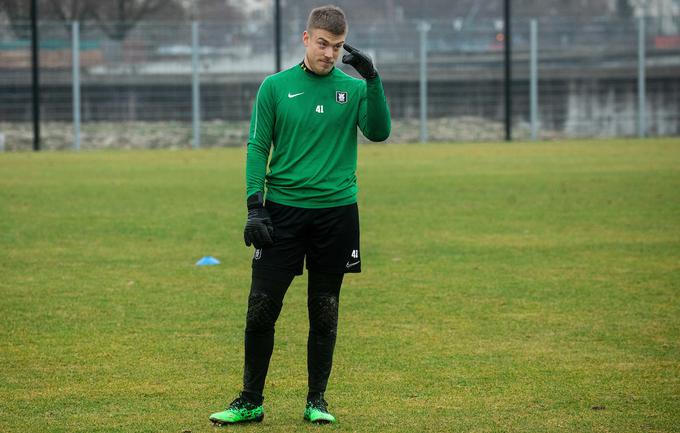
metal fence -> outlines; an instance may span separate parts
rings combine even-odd
[[[44,148],[174,147],[242,145],[246,142],[251,106],[262,78],[275,71],[272,25],[266,22],[242,22],[140,23],[121,40],[112,39],[95,23],[40,23],[41,113]],[[512,135],[517,139],[550,139],[570,137],[658,136],[680,135],[680,19],[666,17],[624,20],[601,19],[583,20],[553,19],[513,20]],[[445,20],[351,23],[348,41],[369,53],[375,60],[382,77],[393,117],[392,142],[495,140],[504,138],[503,25],[501,20],[467,22],[462,19]],[[9,150],[31,148],[31,112],[30,40],[19,36],[30,34],[28,22],[24,31],[0,26],[0,147]],[[301,38],[304,22],[290,19],[283,28],[282,65],[287,68],[299,62],[304,54]],[[337,65],[356,77],[353,69]]]

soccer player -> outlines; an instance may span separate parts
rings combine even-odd
[[[245,361],[242,391],[226,410],[209,415],[210,420],[218,425],[263,420],[263,390],[274,343],[274,327],[282,307],[283,298],[294,277],[302,274],[305,259],[308,272],[308,393],[303,418],[311,423],[333,423],[337,421],[329,411],[324,395],[331,369],[337,330],[339,295],[344,274],[361,272],[357,199],[357,126],[370,141],[382,141],[388,138],[391,127],[390,115],[380,78],[369,56],[345,43],[347,24],[343,11],[334,5],[312,9],[302,36],[305,52],[304,60],[293,67],[266,78],[260,86],[253,109],[247,150],[246,179],[248,217],[244,232],[245,243],[255,247],[245,333]],[[333,66],[344,48],[347,52],[341,61],[353,66],[364,79],[353,78]]]

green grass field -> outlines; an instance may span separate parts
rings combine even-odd
[[[276,346],[267,382],[264,424],[237,427],[238,431],[445,432],[680,432],[680,139],[657,140],[580,141],[544,143],[362,146],[359,165],[363,274],[348,276],[342,291],[339,336],[327,399],[341,423],[321,428],[305,425],[301,419],[306,389],[306,278],[297,278],[289,292],[277,328]],[[252,251],[244,246],[244,149],[214,149],[199,151],[122,151],[0,154],[0,432],[214,432],[207,415],[224,407],[239,391],[242,371],[242,339]],[[202,268],[193,265],[203,255],[217,256],[222,265]]]

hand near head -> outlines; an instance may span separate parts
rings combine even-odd
[[[372,60],[368,55],[346,43],[344,43],[344,48],[348,53],[343,56],[342,62],[350,65],[354,67],[360,75],[366,79],[370,79],[375,78],[378,74],[373,64]]]

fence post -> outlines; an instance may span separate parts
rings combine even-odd
[[[275,72],[281,72],[281,4],[280,0],[274,0],[274,41],[275,63]]]
[[[645,63],[646,59],[645,46],[645,16],[640,16],[638,20],[639,25],[638,26],[638,134],[641,139],[646,136],[646,106],[645,102],[646,96],[646,78]]]
[[[432,26],[427,21],[420,21],[417,26],[417,29],[420,34],[420,76],[419,80],[420,84],[420,102],[420,142],[423,143],[427,142],[428,138],[427,115],[427,34]]]
[[[512,38],[511,25],[512,21],[511,6],[511,0],[504,0],[504,21],[503,28],[504,32],[503,36],[504,50],[504,87],[505,137],[505,141],[512,141],[512,127],[513,115],[512,92]]]
[[[75,21],[72,24],[72,96],[73,118],[74,151],[79,151],[81,146],[81,140],[80,136],[81,128],[81,111],[80,104],[81,100],[80,93],[80,63],[79,56],[80,52],[79,35],[79,22]]]
[[[193,136],[192,148],[200,148],[200,92],[199,83],[200,79],[199,72],[199,46],[198,23],[197,21],[192,21],[192,104],[192,114]]]
[[[530,57],[530,111],[531,133],[531,140],[535,142],[537,138],[538,126],[538,56],[537,23],[537,19],[532,19],[530,22],[530,48],[531,52]]]
[[[39,151],[41,146],[40,121],[40,102],[41,98],[40,91],[40,77],[39,54],[40,49],[39,42],[38,10],[38,0],[31,0],[30,4],[31,36],[31,59],[32,81],[32,100],[33,122],[33,151]]]

